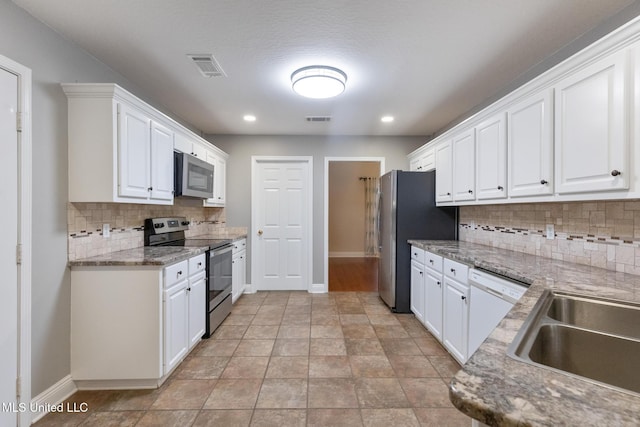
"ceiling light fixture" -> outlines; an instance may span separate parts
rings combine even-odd
[[[251,122],[255,122],[256,120],[256,116],[247,114],[243,117],[244,121]]]
[[[347,75],[341,70],[333,67],[318,65],[314,65],[301,68],[293,72],[291,76],[292,87],[295,92],[305,97],[319,99],[330,98],[339,95],[344,91]]]
[[[385,123],[389,123],[394,121],[394,117],[392,116],[384,116],[381,118],[381,122]]]

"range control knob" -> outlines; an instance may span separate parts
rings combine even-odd
[[[154,223],[154,228],[162,228],[164,227],[164,223],[156,223],[155,225]]]
[[[190,221],[183,221],[182,220],[181,225],[186,226],[190,224]]]

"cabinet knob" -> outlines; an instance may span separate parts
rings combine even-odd
[[[502,186],[498,186],[497,189],[501,191],[504,189]]]
[[[182,271],[178,271],[177,274],[179,276],[180,276],[184,273]]]
[[[611,175],[615,177],[616,176],[618,176],[622,173],[619,171],[614,169],[611,173]]]
[[[191,290],[191,288],[189,287],[185,289],[190,292]]]
[[[202,262],[198,262],[197,266],[200,267],[202,266]]]
[[[422,277],[423,273],[423,272],[421,271],[419,272]]]
[[[548,181],[547,181],[543,179],[540,181],[540,184],[544,185],[548,184]]]
[[[473,190],[469,189],[468,192],[470,194],[474,193],[473,192]]]
[[[432,264],[435,262],[433,261],[435,260],[431,259],[428,261]]]
[[[464,301],[466,301],[466,296],[462,295],[464,296],[461,296],[461,299]]]
[[[452,268],[450,269],[451,273],[454,273],[455,275],[455,270],[456,269]]]
[[[148,191],[152,191],[153,189],[153,187],[149,187],[148,190]]]
[[[448,197],[449,196],[452,194],[449,192],[446,193]]]
[[[441,282],[439,281],[437,281],[437,285],[440,286],[441,286]]]

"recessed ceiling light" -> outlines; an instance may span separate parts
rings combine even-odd
[[[319,99],[330,98],[339,95],[344,91],[347,78],[346,74],[341,70],[333,67],[318,65],[301,68],[293,72],[291,76],[292,87],[295,92],[305,97]]]
[[[381,122],[386,123],[390,123],[394,121],[394,117],[392,116],[384,116],[381,118]]]
[[[248,122],[255,122],[256,120],[256,116],[247,114],[243,118],[244,120]]]

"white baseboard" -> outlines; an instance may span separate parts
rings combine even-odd
[[[328,292],[328,288],[325,283],[321,283],[317,284],[312,284],[308,291],[310,293],[326,293]]]
[[[46,408],[55,406],[61,403],[78,390],[73,380],[70,375],[68,375],[32,399],[30,407],[36,410],[32,412],[31,422],[34,423],[47,414]]]

